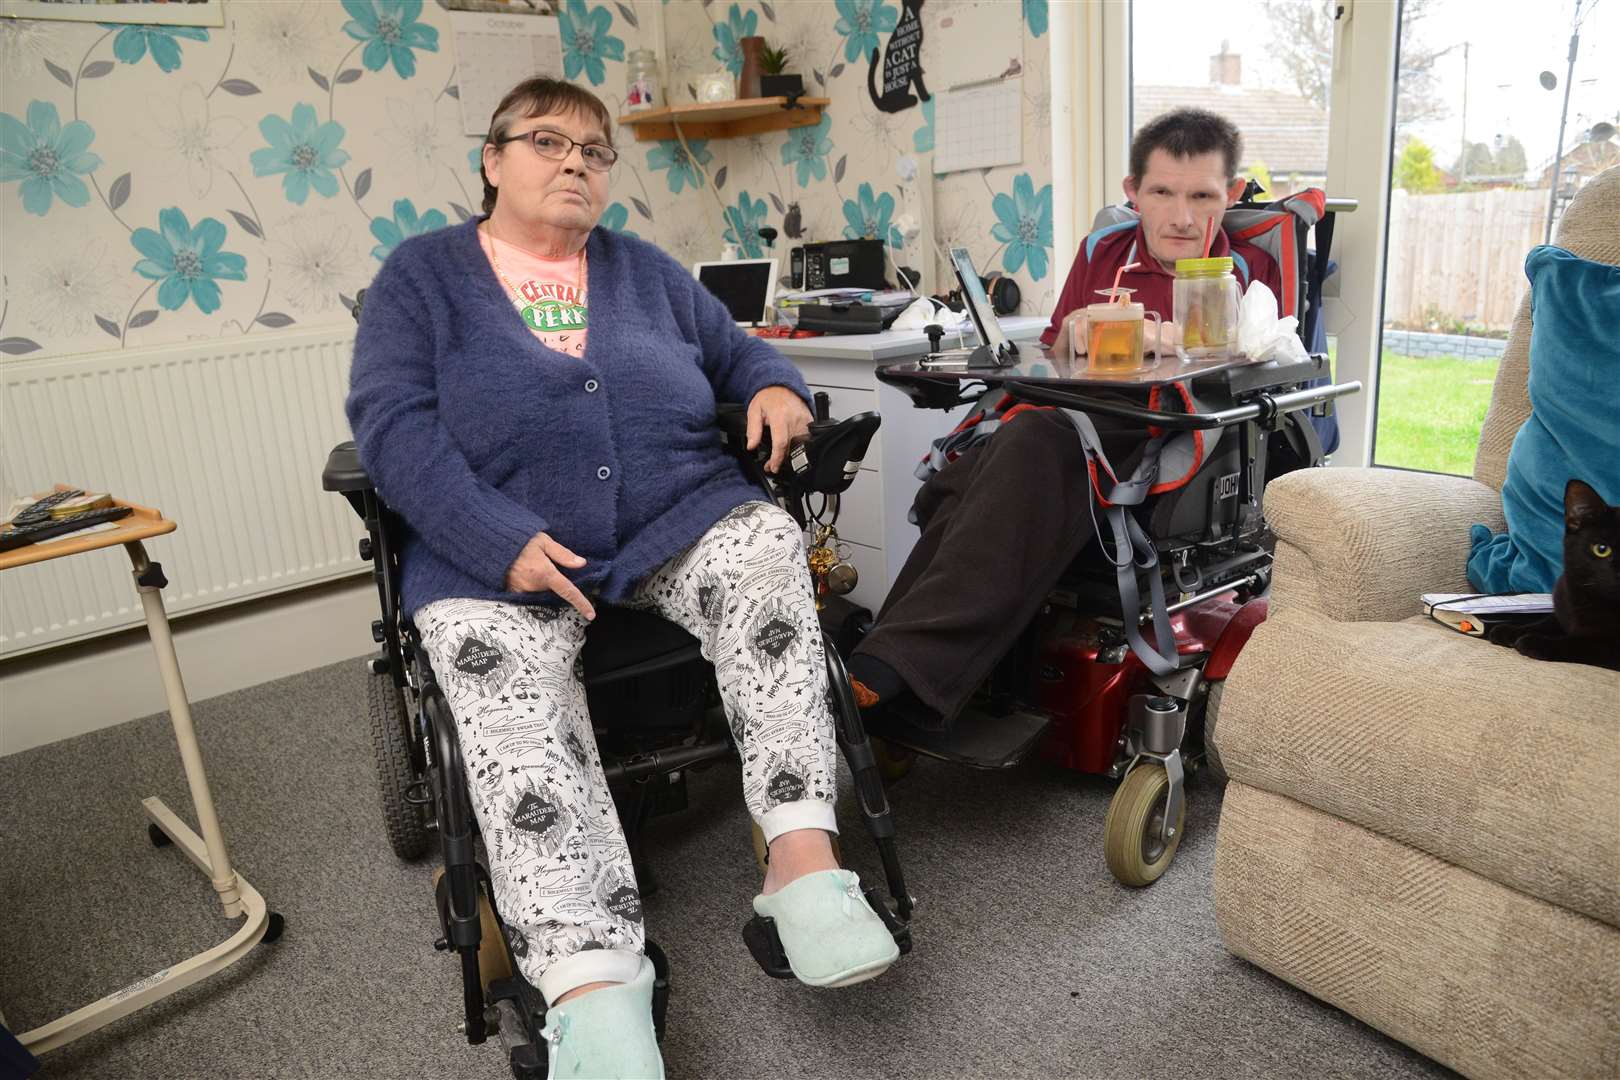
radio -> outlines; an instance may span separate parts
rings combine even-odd
[[[882,289],[886,287],[884,241],[877,239],[858,239],[805,244],[791,250],[790,271],[794,287],[800,289],[851,288]]]

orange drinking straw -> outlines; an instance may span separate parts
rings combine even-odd
[[[1122,266],[1116,271],[1116,275],[1113,284],[1113,302],[1119,304],[1124,304],[1124,295],[1119,291],[1121,278],[1124,272],[1134,269],[1140,266],[1140,262],[1133,262],[1133,263]]]
[[[1213,230],[1213,217],[1208,220],[1206,227],[1206,235],[1203,248],[1203,257],[1208,258],[1210,249],[1212,244]]]

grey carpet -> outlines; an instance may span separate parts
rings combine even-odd
[[[1420,1055],[1225,952],[1214,925],[1210,888],[1220,789],[1203,779],[1191,789],[1187,838],[1167,877],[1143,892],[1115,886],[1101,858],[1100,830],[1112,784],[1035,763],[996,775],[926,761],[892,791],[911,888],[918,897],[915,952],[880,979],[847,990],[816,991],[761,975],[738,936],[757,880],[735,770],[719,767],[692,778],[689,810],[653,821],[648,839],[663,889],[646,903],[650,930],[671,956],[675,981],[664,1053],[671,1077],[1374,1077],[1451,1075]],[[403,866],[388,851],[372,785],[360,665],[355,661],[207,701],[194,709],[216,801],[237,867],[287,919],[286,935],[228,971],[47,1056],[41,1076],[60,1078],[500,1077],[506,1075],[498,1046],[469,1047],[455,1032],[460,1006],[457,966],[432,948],[431,860]],[[155,794],[194,821],[166,714],[0,759],[0,1005],[13,1032],[29,1029],[226,937],[210,885],[174,850],[149,847],[138,799]],[[871,881],[878,867],[845,793],[844,856]]]

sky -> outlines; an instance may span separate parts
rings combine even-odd
[[[1434,0],[1415,33],[1432,49],[1458,46],[1435,61],[1438,95],[1448,110],[1446,117],[1413,129],[1413,133],[1436,148],[1436,161],[1448,166],[1457,158],[1465,132],[1468,141],[1490,143],[1497,135],[1518,137],[1533,169],[1545,164],[1553,155],[1563,97],[1574,0],[1546,0],[1534,6],[1508,0]],[[1272,36],[1261,0],[1132,0],[1135,78],[1140,83],[1199,85],[1208,82],[1209,56],[1219,52],[1223,38],[1242,56],[1244,85],[1292,91],[1292,84],[1267,56]],[[1599,119],[1620,124],[1620,0],[1582,0],[1584,15],[1565,141],[1566,148]],[[1554,91],[1543,90],[1537,79],[1543,70],[1553,71],[1559,83]],[[1463,90],[1467,88],[1466,130],[1463,125]],[[1465,84],[1463,42],[1468,42]],[[1395,2],[1391,0],[1359,0],[1363,3]]]

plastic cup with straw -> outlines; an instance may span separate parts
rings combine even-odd
[[[1129,298],[1134,291],[1120,285],[1124,273],[1137,267],[1140,263],[1131,263],[1120,267],[1116,272],[1112,288],[1097,291],[1108,299],[1087,307],[1089,370],[1099,374],[1122,374],[1137,370],[1142,365],[1144,315],[1155,322],[1155,353],[1159,349],[1158,314],[1145,312],[1143,304],[1131,302]],[[1080,343],[1076,337],[1074,343],[1077,360]]]

